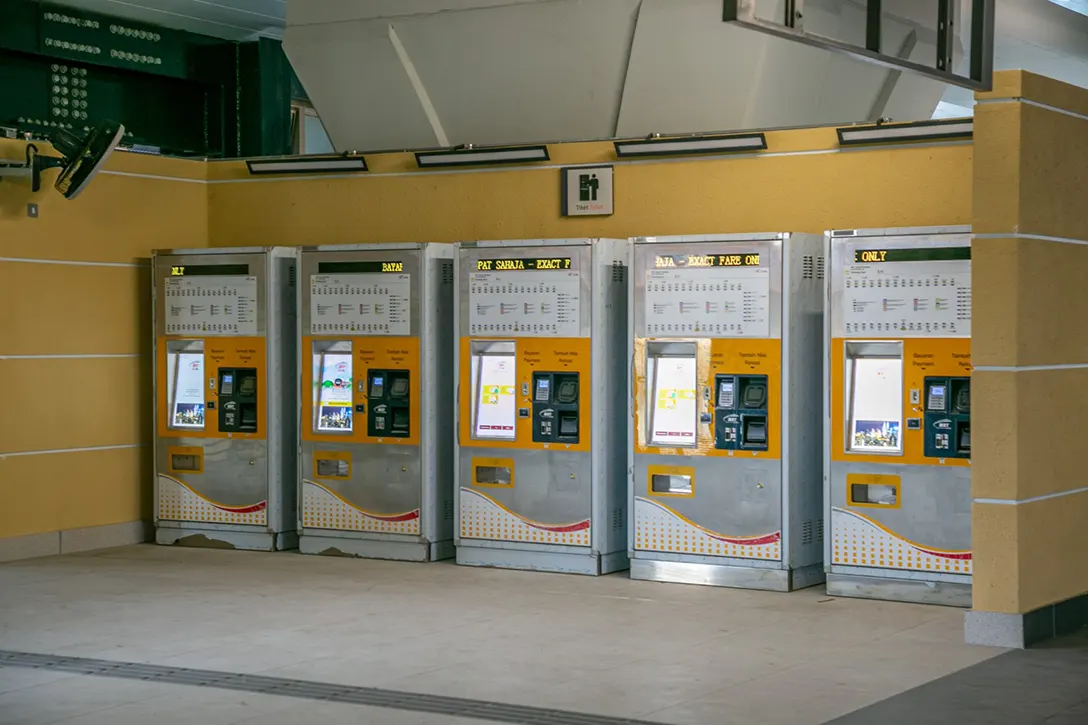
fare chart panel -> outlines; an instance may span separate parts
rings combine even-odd
[[[854,252],[854,263],[844,267],[843,294],[841,309],[844,332],[849,335],[872,335],[891,334],[908,337],[947,336],[966,337],[971,335],[971,268],[969,246],[919,249],[860,250]]]
[[[319,274],[311,276],[310,317],[310,335],[351,334],[406,336],[411,334],[411,274],[362,273],[358,274]]]
[[[729,266],[668,266],[668,258],[658,257],[659,266],[647,271],[644,315],[647,335],[658,337],[667,336],[710,335],[721,337],[767,337],[770,333],[770,273],[766,266],[745,265]],[[746,255],[755,259],[759,255]]]
[[[258,287],[257,278],[253,276],[226,276],[188,277],[181,276],[165,279],[164,293],[165,334],[175,335],[228,336],[256,336],[258,332]]]
[[[578,271],[570,269],[570,258],[555,258],[544,260],[481,260],[477,262],[477,270],[470,275],[469,304],[469,335],[499,335],[577,337],[581,335],[581,280]]]

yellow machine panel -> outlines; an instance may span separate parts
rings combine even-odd
[[[377,443],[392,445],[420,445],[420,431],[418,426],[405,425],[403,431],[395,429],[391,415],[387,425],[376,429],[369,417],[375,414],[366,406],[368,389],[364,381],[353,381],[352,370],[394,370],[407,372],[407,420],[419,420],[420,400],[420,346],[418,338],[334,337],[303,336],[303,350],[313,350],[318,342],[345,342],[345,350],[341,354],[354,362],[344,367],[344,378],[321,379],[322,370],[315,355],[314,365],[302,367],[302,389],[311,391],[310,395],[302,395],[303,420],[314,424],[302,426],[302,439],[306,441]],[[339,423],[334,418],[343,421],[345,417],[352,421]],[[350,425],[350,428],[338,428],[337,425]]]
[[[636,338],[633,342],[633,363],[634,384],[632,394],[635,419],[635,450],[640,454],[696,455],[714,457],[734,457],[738,455],[759,459],[776,459],[781,457],[781,419],[768,415],[766,449],[738,451],[718,449],[714,418],[693,425],[694,445],[672,447],[660,440],[651,445],[649,439],[652,434],[647,424],[654,408],[664,408],[670,404],[669,394],[675,394],[695,407],[700,415],[709,415],[715,406],[705,392],[713,387],[711,383],[718,375],[742,373],[767,376],[767,407],[773,408],[781,405],[781,341],[777,339],[708,339],[694,340],[696,351],[694,376],[692,386],[681,390],[656,390],[651,404],[646,378],[647,354],[647,338]]]
[[[462,416],[459,423],[461,446],[471,448],[512,448],[534,450],[545,450],[555,447],[571,451],[590,451],[591,420],[589,407],[582,406],[577,413],[578,441],[551,442],[533,439],[533,418],[516,413],[532,403],[530,394],[518,392],[532,390],[535,371],[554,371],[576,374],[580,387],[591,386],[591,341],[586,338],[533,338],[518,342],[512,355],[515,371],[509,380],[496,380],[494,385],[483,379],[473,380],[473,374],[482,355],[473,361],[472,345],[489,342],[487,338],[462,338],[460,346],[460,389],[474,391],[473,406],[477,412],[475,416]],[[476,437],[492,424],[502,431],[512,427],[510,439],[503,439],[496,436],[486,438]],[[480,430],[473,431],[474,420]]]

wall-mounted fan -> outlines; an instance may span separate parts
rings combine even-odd
[[[61,130],[57,131],[50,140],[60,157],[40,155],[35,144],[28,144],[26,151],[26,164],[20,165],[0,162],[0,177],[31,177],[32,191],[37,192],[41,186],[41,171],[51,168],[61,168],[60,173],[54,187],[68,199],[75,199],[103,167],[124,135],[124,126],[114,121],[102,121],[83,137]]]

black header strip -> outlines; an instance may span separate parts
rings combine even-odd
[[[387,260],[385,261],[348,261],[318,262],[318,274],[380,273],[403,273],[405,264],[400,260]]]
[[[172,265],[170,276],[174,277],[187,276],[248,276],[250,273],[248,264],[223,264],[219,265]]]
[[[925,247],[918,248],[870,249],[855,251],[854,262],[859,263],[920,262],[939,261],[959,261],[971,259],[971,247]]]

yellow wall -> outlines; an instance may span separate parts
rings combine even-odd
[[[33,198],[25,182],[0,183],[0,305],[15,312],[0,318],[0,540],[150,518],[150,332],[148,254],[155,248],[475,239],[651,235],[755,231],[823,231],[827,228],[961,224],[971,221],[971,144],[839,152],[833,128],[770,132],[768,153],[726,159],[616,163],[616,215],[605,218],[562,219],[560,215],[560,165],[614,161],[611,143],[552,144],[549,167],[421,173],[408,153],[369,157],[373,173],[357,177],[273,179],[250,177],[243,163],[202,163],[119,154],[83,196],[71,203],[47,188]],[[0,157],[20,157],[24,144],[0,141]],[[27,219],[24,205],[32,200],[40,204],[41,218]]]
[[[1085,205],[1088,169],[1088,91],[1020,71],[999,74],[993,93],[981,94],[975,117],[974,222],[976,236],[973,255],[974,456],[973,465],[975,576],[974,609],[1020,615],[1088,592],[1088,480],[1084,466],[1085,411],[1088,407],[1088,293],[1088,209]]]
[[[0,544],[36,535],[38,543],[26,551],[47,553],[50,534],[151,518],[150,419],[150,298],[148,256],[155,248],[207,246],[207,164],[118,153],[84,194],[70,202],[51,189],[56,171],[46,173],[41,193],[31,194],[28,180],[0,180],[0,531]],[[26,144],[0,140],[0,159],[21,160]],[[39,204],[39,219],[26,216],[29,202]]]
[[[424,172],[417,170],[411,153],[367,156],[372,173],[347,178],[253,179],[239,162],[212,163],[209,168],[210,236],[212,246],[259,244],[304,245],[372,242],[581,237],[620,237],[698,233],[788,231],[821,233],[830,228],[970,224],[972,146],[968,144],[838,152],[834,128],[768,132],[768,153],[723,159],[616,163],[614,217],[561,218],[559,164],[615,162],[611,143],[580,143],[549,146],[553,161],[545,168]]]

